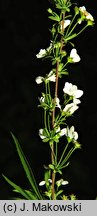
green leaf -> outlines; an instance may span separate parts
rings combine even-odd
[[[64,191],[62,190],[61,190],[56,193],[56,198]]]
[[[53,170],[54,170],[54,165],[50,164],[49,163],[49,168]]]
[[[2,175],[7,182],[13,187],[24,197],[28,200],[30,200],[30,196],[24,191],[26,190],[24,190],[19,186],[14,183],[10,180],[4,175]]]
[[[37,196],[37,199],[42,199],[42,197],[39,190],[33,174],[30,166],[24,154],[18,141],[14,135],[13,134],[12,132],[11,134],[12,136],[15,144],[16,146],[17,151],[21,162],[27,177],[32,187],[32,188]]]
[[[68,37],[68,35],[65,39],[66,41],[70,40],[77,36],[76,32],[75,34],[72,35]]]
[[[49,138],[44,138],[42,141],[45,143],[49,141]]]
[[[60,22],[60,18],[57,16],[50,16],[47,18],[51,18],[50,19],[55,21]]]
[[[25,190],[24,190],[28,195],[29,196],[31,200],[37,200],[37,198],[34,194],[34,193],[31,192],[33,191]],[[19,191],[15,189],[13,191],[17,193],[19,193]]]

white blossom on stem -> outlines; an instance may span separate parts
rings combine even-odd
[[[83,7],[79,7],[79,9],[83,16],[84,15],[87,21],[88,20],[89,20],[93,22],[94,20],[93,16],[88,12],[87,11],[85,6],[81,6]]]
[[[48,48],[46,49],[48,53],[52,48],[52,40]]]
[[[64,20],[64,29],[68,26],[70,25],[71,20],[67,19],[68,20]],[[62,22],[61,24],[61,30],[62,28]]]
[[[49,52],[51,50],[52,46],[52,40],[48,48],[44,49],[40,49],[39,53],[35,56],[38,58],[42,58],[46,56],[47,52]]]
[[[63,112],[67,112],[71,115],[79,108],[76,104],[72,103],[71,104],[67,104],[63,110]]]
[[[70,130],[68,126],[65,131],[65,135],[69,138],[71,139],[69,140],[73,140],[76,141],[78,138],[78,133],[73,129],[75,129],[74,126],[72,126],[71,125]]]
[[[49,82],[47,81],[55,82],[56,81],[56,77],[54,73],[52,72],[54,71],[50,71],[48,75],[45,77],[47,78],[45,78],[41,76],[36,77],[35,81],[36,81],[37,84],[40,84],[44,81]]]
[[[46,54],[46,50],[44,49],[40,49],[39,53],[35,56],[38,58],[43,58]]]
[[[77,50],[74,48],[73,48],[70,53],[70,57],[69,60],[70,62],[74,62],[75,63],[80,61],[81,59],[79,55],[77,54]]]
[[[41,139],[45,139],[46,137],[47,136],[43,135],[44,130],[43,129],[39,129],[39,135]]]
[[[77,86],[72,84],[73,83],[66,82],[63,89],[63,92],[73,97],[73,99],[77,99],[81,97],[83,95],[83,91],[78,89],[78,87]],[[80,102],[80,100],[75,100],[75,104],[81,103]]]
[[[39,184],[39,186],[41,186],[45,185],[45,181],[41,181]]]
[[[56,108],[57,106],[60,110],[61,108],[60,101],[58,97],[56,99]]]
[[[70,183],[69,182],[65,180],[61,179],[57,181],[56,180],[56,184],[58,187],[62,185],[66,185]]]
[[[79,108],[76,104],[72,103],[68,104],[67,104],[63,110],[63,112],[68,113],[71,115]]]
[[[44,186],[46,183],[47,182],[43,180],[43,182],[42,180],[39,184],[39,186]],[[48,179],[47,181],[50,183],[52,183],[52,179]]]
[[[61,129],[59,134],[60,134],[61,137],[65,135],[66,131],[66,128],[62,128],[64,129]]]
[[[39,99],[40,103],[44,103],[45,98],[44,97],[40,97]]]
[[[50,72],[47,77],[46,81],[56,82],[54,81],[56,81],[56,77],[54,73],[52,72],[54,71],[50,71]]]
[[[39,76],[38,77],[37,76],[35,80],[37,84],[41,84],[43,82],[44,78],[45,77]]]

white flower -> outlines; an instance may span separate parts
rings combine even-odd
[[[66,128],[60,129],[60,128],[59,126],[56,130],[56,133],[59,133],[60,137],[65,135],[66,133]]]
[[[70,25],[71,20],[64,20],[64,29],[69,25]],[[62,28],[62,23],[61,25],[61,30]]]
[[[46,181],[41,181],[39,184],[39,186],[42,186],[46,184]],[[50,183],[52,183],[52,179],[50,179],[46,180]]]
[[[62,185],[66,185],[70,183],[68,181],[64,181],[63,179],[62,184]]]
[[[73,103],[76,105],[81,103],[81,101],[79,99],[75,98],[73,98]]]
[[[87,20],[94,21],[94,20],[93,16],[89,13],[88,14],[86,17]]]
[[[67,126],[66,130],[66,134],[64,134],[72,140],[75,140],[75,142],[78,138],[78,134],[75,130],[74,132],[74,126],[73,126],[69,129]]]
[[[39,53],[35,56],[38,58],[41,58],[45,56],[46,54],[46,50],[44,49],[40,49]]]
[[[70,58],[72,58],[72,61],[75,62],[79,62],[81,60],[79,55],[77,54],[77,50],[74,48],[73,48],[70,53]]]
[[[43,131],[45,131],[43,129],[39,129],[39,135],[41,139],[45,139],[47,137],[43,135]]]
[[[48,182],[51,183],[52,183],[52,179],[48,179]]]
[[[45,185],[45,181],[41,181],[39,184],[39,186],[41,186]]]
[[[54,73],[52,72],[54,71],[50,71],[48,75],[45,77],[47,78],[45,78],[41,76],[36,77],[35,81],[36,81],[37,84],[41,84],[44,80],[47,81],[55,82],[56,81],[56,77]]]
[[[66,136],[66,128],[60,129],[60,128],[59,126],[56,130],[56,133],[59,133],[60,137],[64,136],[65,134]]]
[[[66,128],[64,128],[60,130],[60,136],[64,136],[66,133]]]
[[[44,97],[40,97],[39,99],[40,103],[44,103],[45,98]]]
[[[56,182],[56,183],[58,187],[62,185],[67,185],[69,182],[62,179],[61,179]]]
[[[49,52],[51,50],[52,46],[52,40],[50,44],[50,45],[46,50]]]
[[[85,6],[81,6],[80,8],[79,6],[79,10],[84,14],[86,11],[86,7]]]
[[[73,103],[69,103],[71,104],[67,104],[63,110],[63,112],[67,112],[72,115],[79,107],[75,104]]]
[[[50,71],[50,73],[48,75],[46,80],[49,81],[55,82],[56,81],[56,77],[54,73],[52,72],[54,71]]]
[[[56,133],[59,133],[60,132],[60,128],[59,126],[56,130]]]
[[[80,98],[83,94],[83,91],[78,89],[78,87],[77,86],[72,84],[73,83],[66,82],[64,88],[63,87],[63,92],[71,96],[73,96],[73,100],[74,99]],[[77,100],[75,104],[81,103],[80,102],[80,100]]]
[[[41,84],[43,82],[44,78],[42,76],[38,76],[38,78],[37,76],[35,80],[37,84]]]
[[[85,6],[81,6],[83,7],[79,7],[79,9],[84,16],[85,16],[87,20],[94,21],[94,19],[92,15],[88,12],[87,11]]]
[[[60,110],[61,108],[60,102],[59,98],[56,98],[56,108],[57,106]]]

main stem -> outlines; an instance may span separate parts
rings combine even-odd
[[[55,92],[55,96],[54,101],[56,104],[56,100],[58,93],[58,75],[59,61],[57,61],[56,66],[56,77]],[[54,189],[55,181],[55,173],[53,170],[52,175],[52,200],[56,199],[55,198],[55,187]],[[54,163],[54,141],[51,146],[51,161],[53,165]],[[55,107],[52,112],[52,128],[54,129],[55,115]]]
[[[59,65],[59,61],[57,61],[56,64],[56,76],[55,91],[55,96],[54,101],[56,104],[56,99],[58,96],[58,73]],[[55,198],[55,173],[56,172],[52,171],[52,200],[56,199]],[[51,161],[53,165],[54,163],[54,141],[51,146]],[[52,112],[52,127],[54,130],[55,115],[55,107]],[[62,29],[62,34],[64,31],[64,23],[65,13],[62,13],[62,23],[61,21]],[[61,42],[60,53],[62,51],[63,45],[63,40],[61,37]]]

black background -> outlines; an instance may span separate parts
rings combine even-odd
[[[49,44],[50,37],[48,29],[50,25],[50,20],[48,20],[46,11],[50,4],[48,1],[44,0],[29,1],[7,0],[1,0],[0,13],[0,82],[0,199],[10,199],[13,194],[11,192],[11,188],[2,177],[2,173],[18,184],[26,188],[30,188],[20,162],[13,142],[10,133],[13,132],[19,140],[38,182],[43,179],[42,169],[44,164],[48,164],[49,160],[48,154],[50,153],[47,144],[43,144],[37,134],[40,127],[42,127],[41,122],[42,119],[41,110],[37,108],[38,102],[38,98],[41,94],[42,89],[42,85],[37,85],[35,82],[35,78],[39,75],[44,75],[49,69],[49,62],[42,62],[36,59],[35,55],[38,53],[40,48],[46,48]],[[75,42],[78,52],[82,59],[80,63],[71,67],[69,80],[79,86],[79,88],[84,90],[84,95],[81,100],[82,102],[79,109],[75,114],[75,118],[73,119],[76,129],[79,133],[79,139],[82,144],[82,150],[76,152],[72,159],[70,167],[64,171],[64,176],[70,183],[67,187],[66,192],[75,193],[79,199],[94,199],[97,195],[97,176],[97,116],[97,104],[96,106],[97,90],[97,26],[96,22],[97,18],[96,9],[97,11],[97,2],[93,0],[85,1],[77,1],[81,6],[85,5],[87,9],[95,18],[95,26],[87,29]],[[65,77],[63,78],[63,85],[65,81]]]

